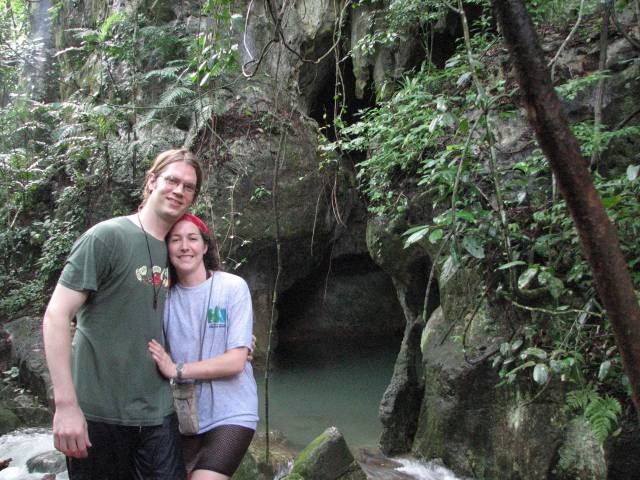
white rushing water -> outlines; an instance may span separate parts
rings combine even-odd
[[[369,480],[474,480],[472,479],[464,479],[455,475],[454,473],[446,468],[438,460],[427,461],[418,459],[409,455],[404,455],[396,457],[387,457],[377,448],[375,449],[364,449],[358,452],[356,457]]]
[[[0,460],[11,458],[12,460],[8,468],[0,471],[0,480],[41,480],[44,473],[28,473],[26,464],[29,459],[42,453],[54,450],[51,429],[31,428],[15,431],[0,437]],[[409,479],[420,480],[463,480],[436,462],[425,462],[409,457],[386,458],[379,453],[370,452],[369,461],[363,459],[362,465],[370,479],[401,480]],[[279,479],[291,469],[291,462],[287,467],[275,475],[274,480]],[[67,472],[56,474],[56,480],[68,480]]]
[[[34,428],[20,429],[0,437],[0,460],[13,459],[6,469],[0,471],[0,480],[22,480],[41,479],[44,474],[40,473],[29,474],[26,464],[28,460],[37,455],[54,450],[52,434],[50,429]],[[56,480],[68,480],[68,475],[64,472],[56,475]]]
[[[397,471],[405,474],[413,478],[423,480],[464,480],[456,476],[449,470],[435,462],[425,462],[409,458],[394,458],[393,460],[403,466],[395,468]]]

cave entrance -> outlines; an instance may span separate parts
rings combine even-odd
[[[405,323],[403,313],[390,278],[376,266],[367,254],[345,256],[333,260],[330,271],[328,261],[282,294],[278,306],[277,347],[273,355],[270,386],[270,421],[274,428],[282,432],[291,444],[301,449],[328,427],[334,425],[342,432],[350,446],[354,448],[376,447],[382,428],[378,416],[378,405],[393,373],[394,365],[400,346]]]

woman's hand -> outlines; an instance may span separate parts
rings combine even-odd
[[[176,365],[170,356],[160,344],[153,338],[148,344],[148,348],[162,375],[169,379],[176,378],[177,374]]]

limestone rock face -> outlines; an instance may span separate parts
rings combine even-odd
[[[598,480],[607,478],[605,455],[605,451],[598,442],[592,430],[584,418],[578,417],[569,422],[565,432],[565,439],[558,451],[558,463],[553,472],[553,478],[584,480],[590,479]]]
[[[455,327],[443,308],[438,308],[431,317],[423,335],[422,349],[424,357],[425,387],[418,428],[413,447],[416,453],[427,458],[442,458],[445,464],[462,474],[480,478],[533,479],[544,478],[554,465],[556,451],[563,437],[563,425],[566,420],[562,412],[562,390],[550,386],[544,401],[536,401],[534,392],[529,392],[525,386],[513,388],[496,388],[497,374],[481,357],[493,349],[495,340],[485,333],[490,320],[481,308],[467,335],[469,344],[477,348],[469,349],[479,353],[466,357],[459,345],[452,337],[461,337],[465,322],[458,321]]]
[[[46,364],[42,334],[41,319],[34,317],[23,317],[5,324],[4,327],[10,336],[13,364],[18,366],[20,370],[20,381],[43,401],[49,401],[53,405],[50,376]]]
[[[400,218],[390,221],[382,217],[375,217],[369,221],[367,229],[367,245],[374,261],[391,276],[399,302],[404,312],[405,324],[401,348],[395,363],[392,378],[381,400],[379,408],[379,417],[383,425],[380,443],[382,450],[387,454],[405,452],[410,449],[417,426],[419,407],[423,393],[423,380],[419,373],[422,357],[419,346],[423,322],[421,317],[429,268],[426,253],[415,248],[404,249],[401,234],[407,228],[405,220]],[[437,296],[432,294],[431,309],[437,305]]]
[[[508,341],[527,322],[545,321],[533,317],[527,320],[513,315],[491,293],[483,294],[473,271],[445,266],[436,269],[434,279],[435,298],[428,303],[438,310],[429,309],[426,326],[416,321],[424,300],[424,291],[431,263],[437,257],[437,247],[425,241],[404,250],[402,233],[412,226],[428,223],[432,216],[425,204],[430,203],[417,192],[402,217],[391,218],[377,217],[369,220],[367,242],[372,257],[392,278],[408,324],[392,381],[381,403],[380,416],[384,426],[381,445],[388,452],[411,449],[417,455],[427,458],[442,458],[447,466],[460,474],[477,478],[526,479],[611,478],[632,478],[633,465],[628,463],[633,456],[622,452],[635,451],[636,432],[626,424],[623,428],[625,434],[608,441],[603,451],[590,444],[564,409],[565,384],[551,383],[539,396],[523,383],[496,389],[499,378],[490,360],[502,342]],[[617,41],[610,45],[613,73],[608,79],[604,105],[605,123],[613,125],[637,112],[630,105],[638,100],[638,64],[629,61],[628,47]],[[498,163],[506,167],[531,155],[530,130],[523,111],[509,119],[495,119],[495,136],[499,145]],[[621,170],[638,161],[637,138],[611,142],[604,161],[608,168]],[[592,117],[595,83],[564,103],[571,121],[583,121]],[[421,404],[417,420],[400,400],[411,385],[425,386],[418,397]],[[570,55],[583,70],[586,59],[580,60],[580,51]],[[533,180],[526,194],[536,195],[536,187]],[[411,372],[416,358],[420,366],[417,376]],[[415,343],[416,330],[421,338]]]
[[[286,478],[292,480],[365,480],[366,476],[352,455],[341,433],[334,427],[330,427],[307,446],[295,459],[293,468]]]

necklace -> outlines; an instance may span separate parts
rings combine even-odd
[[[138,212],[136,215],[139,223],[143,232],[148,253],[150,265],[151,276],[151,280],[153,292],[153,307],[155,311],[157,309],[159,294],[162,287],[162,272],[161,272],[159,281],[157,286],[156,284],[153,269],[153,261],[152,257],[147,233],[143,225]]]

